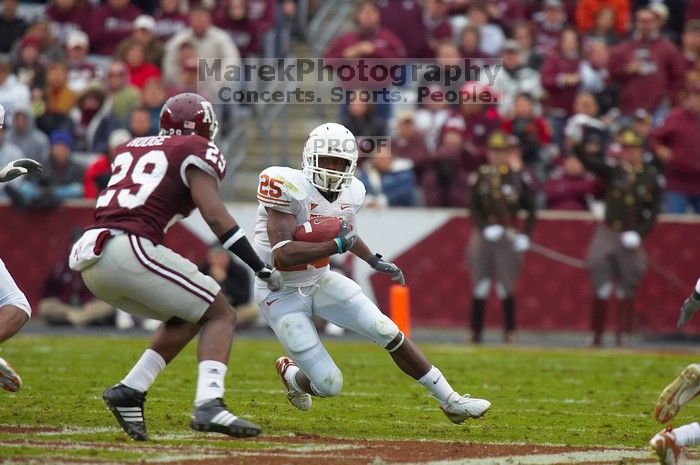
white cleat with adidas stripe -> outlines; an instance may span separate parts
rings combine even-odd
[[[655,418],[659,421],[663,423],[670,421],[678,412],[681,408],[700,393],[700,364],[691,364],[684,369],[678,377],[663,390],[658,399],[655,409]]]
[[[123,430],[133,439],[140,441],[144,441],[148,440],[148,436],[144,416],[144,405],[146,397],[146,392],[141,392],[120,383],[107,389],[103,394],[103,400],[118,421]]]
[[[190,424],[191,428],[197,431],[208,432],[216,432],[237,437],[254,437],[261,433],[261,427],[238,417],[230,412],[220,398],[211,400],[200,406],[195,408],[192,415]]]
[[[15,371],[11,365],[7,362],[4,359],[0,358],[0,387],[8,391],[13,392],[17,392],[20,388],[22,384],[21,378]]]

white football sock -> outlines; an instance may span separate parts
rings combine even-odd
[[[151,386],[160,372],[165,368],[166,364],[161,355],[151,349],[147,349],[125,378],[120,383],[141,392],[146,392]]]
[[[418,380],[418,382],[431,392],[434,397],[441,402],[446,403],[450,398],[454,394],[458,395],[453,389],[437,367],[433,366],[425,375]]]
[[[284,375],[285,379],[291,388],[295,389],[294,390],[302,392],[302,390],[299,386],[296,380],[296,375],[300,370],[297,366],[291,365],[287,367]]]
[[[195,406],[200,406],[210,400],[218,398],[223,398],[224,392],[224,378],[227,370],[227,366],[221,362],[210,360],[206,360],[199,363],[199,373],[196,391]]]
[[[700,426],[697,422],[681,426],[672,430],[672,432],[676,439],[676,444],[681,447],[692,446],[700,445]]]

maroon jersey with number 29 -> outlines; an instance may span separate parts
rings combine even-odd
[[[117,147],[112,165],[112,175],[108,184],[97,199],[94,223],[88,228],[110,228],[117,229],[148,239],[157,245],[162,243],[165,234],[170,226],[189,214],[195,208],[185,173],[188,166],[196,167],[220,181],[224,178],[226,166],[225,159],[215,144],[198,135],[174,135],[137,138]]]

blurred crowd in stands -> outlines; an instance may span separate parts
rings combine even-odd
[[[485,162],[486,142],[493,130],[501,129],[518,137],[523,169],[530,170],[536,183],[539,208],[585,210],[603,191],[598,182],[571,153],[588,127],[604,128],[610,135],[607,153],[612,158],[621,150],[615,135],[630,127],[643,139],[649,162],[661,166],[666,177],[665,212],[677,213],[700,211],[700,0],[493,0],[361,0],[352,22],[331,41],[323,55],[329,62],[373,57],[389,64],[414,59],[432,60],[440,65],[495,60],[503,65],[494,83],[462,82],[452,88],[429,82],[427,97],[415,99],[415,105],[384,103],[362,98],[341,106],[339,120],[361,137],[391,136],[391,146],[364,157],[359,176],[367,187],[370,205],[463,207],[467,203],[469,174]],[[3,193],[21,208],[49,207],[69,198],[95,198],[109,180],[111,151],[128,138],[156,134],[161,106],[169,96],[185,91],[197,91],[198,57],[221,57],[238,62],[255,57],[288,57],[291,31],[300,0],[53,0],[30,18],[19,15],[17,0],[0,1],[0,102],[8,111],[9,128],[0,144],[0,164],[27,155],[45,164],[44,175],[11,183]],[[449,103],[443,96],[454,89],[465,95],[491,95],[491,102]],[[348,89],[376,97],[375,89]],[[233,124],[223,112],[224,133]]]

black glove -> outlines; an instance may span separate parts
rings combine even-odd
[[[344,220],[341,223],[340,230],[336,239],[333,239],[336,243],[339,255],[340,254],[344,253],[353,248],[358,238],[356,231],[354,231],[352,226]]]
[[[380,254],[376,254],[370,261],[369,263],[372,268],[379,272],[391,274],[393,281],[398,281],[401,285],[405,287],[405,279],[403,273],[400,268],[393,263],[384,260]]]
[[[14,161],[8,164],[0,170],[0,182],[8,182],[24,174],[41,172],[43,168],[41,164],[31,159],[23,158]]]
[[[283,279],[281,273],[270,265],[266,265],[256,273],[256,276],[267,283],[270,290],[275,291],[282,289],[283,285]]]

